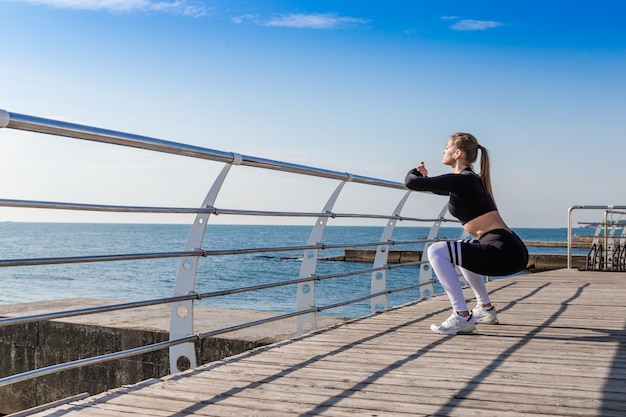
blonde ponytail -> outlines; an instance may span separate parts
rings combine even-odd
[[[457,148],[461,150],[465,153],[467,162],[471,165],[477,160],[478,154],[478,150],[481,150],[480,167],[480,173],[479,175],[485,188],[491,197],[495,204],[490,177],[490,163],[488,150],[483,146],[479,144],[477,140],[472,134],[459,132],[451,136],[452,144]]]

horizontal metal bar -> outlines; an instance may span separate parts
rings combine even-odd
[[[130,357],[141,354],[159,350],[183,343],[193,342],[197,341],[197,335],[192,335],[187,337],[174,340],[165,341],[132,349],[92,357],[36,369],[3,378],[0,378],[0,387],[34,378],[56,373],[103,362]]]
[[[234,249],[226,250],[201,250],[177,252],[150,253],[132,254],[99,255],[68,257],[16,259],[0,260],[0,267],[46,265],[80,263],[119,261],[150,259],[156,259],[182,257],[197,256],[202,257],[245,254],[292,251],[323,248],[323,245],[306,245],[302,246],[292,246],[286,247],[264,248]]]
[[[382,295],[386,295],[398,292],[401,292],[422,287],[430,284],[434,282],[434,280],[430,280],[428,281],[406,287],[395,289],[390,289],[376,293],[367,295],[362,297],[321,307],[316,307],[320,312],[323,311],[336,308],[347,305],[368,300]]]
[[[622,210],[626,210],[626,206],[624,205],[577,205],[575,206],[571,206],[569,210],[580,209],[601,210],[611,210],[615,209]]]
[[[406,262],[398,264],[387,264],[382,266],[363,269],[359,270],[340,273],[331,274],[327,275],[314,275],[304,278],[300,279],[306,281],[316,280],[320,281],[326,279],[344,277],[363,274],[385,270],[389,270],[414,266],[418,266],[425,262],[419,261],[412,262]]]
[[[86,308],[45,313],[35,315],[4,318],[0,318],[0,327],[15,324],[23,324],[33,322],[87,315],[96,314],[106,312],[137,308],[163,304],[167,304],[199,298],[194,294],[188,294],[186,295],[178,296],[155,299],[133,302],[113,304],[95,307]]]
[[[232,209],[222,209],[216,208],[215,215],[229,214],[234,215],[284,216],[295,217],[316,217],[339,218],[373,219],[390,219],[402,221],[410,221],[427,222],[431,223],[436,221],[453,222],[459,222],[455,219],[437,218],[420,218],[406,217],[394,215],[360,213],[343,213],[327,212],[323,213],[315,212],[287,212],[265,211],[240,210]]]
[[[210,250],[202,250],[174,252],[143,253],[133,254],[92,255],[86,256],[39,258],[30,258],[10,259],[0,260],[0,267],[9,267],[84,263],[152,259],[157,259],[196,256],[206,257],[260,253],[283,252],[318,249],[321,250],[364,247],[372,247],[382,245],[404,245],[426,243],[436,241],[440,241],[441,239],[420,239],[409,241],[396,241],[353,243],[337,244],[323,244],[277,247],[244,248],[240,249]]]
[[[41,265],[67,264],[82,263],[137,260],[144,259],[157,259],[196,256],[204,256],[204,251],[199,251],[168,252],[160,253],[126,254],[118,255],[104,255],[86,256],[66,257],[44,258],[16,259],[0,260],[0,267],[28,266]]]
[[[295,312],[287,313],[258,320],[228,327],[205,332],[198,333],[197,336],[200,339],[242,329],[297,316],[311,313],[315,313],[363,301],[382,295],[405,291],[418,288],[433,283],[434,279],[426,282],[421,283],[402,288],[386,290],[382,292],[372,294],[338,303],[325,306],[320,306]]]
[[[237,325],[205,332],[199,333],[197,335],[200,339],[242,329],[272,322],[315,312],[315,313],[363,301],[382,295],[405,291],[418,288],[433,283],[434,279],[426,282],[421,283],[402,288],[386,290],[382,292],[371,294],[361,297],[330,305],[314,307],[309,309],[295,312],[287,313]]]
[[[144,213],[187,213],[191,214],[204,213],[219,215],[231,214],[240,215],[283,216],[296,217],[332,217],[336,214],[330,213],[308,212],[287,212],[231,209],[219,209],[214,207],[198,208],[162,207],[134,206],[104,205],[94,204],[42,201],[5,199],[0,199],[0,206],[7,207],[71,210],[86,211],[121,212]]]
[[[143,136],[105,129],[37,117],[10,112],[6,112],[10,118],[6,127],[14,129],[48,134],[136,148],[203,159],[227,163],[234,163],[238,157],[234,153],[221,151]],[[378,179],[343,172],[328,170],[240,154],[242,165],[278,171],[302,174],[312,176],[384,187],[406,190],[404,183]]]
[[[321,243],[313,245],[277,247],[246,248],[238,249],[210,250],[204,250],[202,256],[206,257],[213,256],[243,254],[262,253],[281,252],[318,249],[319,250],[350,248],[363,247],[372,247],[382,245],[403,245],[425,243],[433,240],[423,239],[412,241],[397,241],[350,243],[328,244]]]
[[[281,252],[318,249],[321,250],[349,248],[364,247],[371,247],[383,245],[404,245],[424,243],[439,241],[443,239],[417,239],[419,240],[403,241],[393,241],[391,240],[382,242],[380,241],[373,242],[349,243],[327,244],[321,243],[313,245],[292,246],[280,247],[269,247],[251,248],[235,249],[213,250],[203,250],[201,256],[205,257],[214,256],[226,255],[245,254],[260,253]]]
[[[270,322],[315,312],[319,310],[314,308],[296,312],[284,314],[244,324],[192,335],[180,338],[156,343],[122,351],[97,356],[69,362],[54,365],[0,378],[0,387],[51,374],[95,364],[101,363],[113,360],[121,359],[159,350],[184,343],[196,342],[204,338],[215,335],[229,332]]]
[[[5,207],[13,207],[43,209],[72,210],[100,212],[152,213],[183,214],[194,214],[205,213],[217,215],[239,215],[258,216],[281,217],[317,217],[340,218],[383,219],[392,219],[402,221],[414,221],[431,223],[436,221],[453,222],[459,222],[455,219],[435,218],[418,218],[378,214],[339,213],[329,212],[324,213],[314,212],[295,212],[273,211],[228,209],[222,209],[213,207],[199,208],[165,207],[108,205],[44,201],[5,199],[0,199],[0,206]]]
[[[609,220],[607,221],[599,221],[587,222],[581,221],[577,222],[578,224],[587,225],[599,226],[614,225],[618,225],[622,224],[626,225],[626,222],[625,222],[621,220]]]
[[[291,285],[313,281],[321,281],[331,279],[365,274],[385,270],[389,270],[414,266],[418,266],[424,263],[423,261],[415,261],[413,262],[407,262],[399,264],[389,264],[381,266],[346,272],[323,275],[315,275],[289,280],[238,288],[204,293],[195,293],[194,298],[200,299],[211,298],[242,293]]]
[[[22,200],[0,199],[0,206],[7,207],[33,208],[44,209],[76,210],[83,211],[120,212],[147,213],[183,213],[188,214],[207,213],[212,214],[218,210],[212,207],[208,208],[188,208],[166,207],[127,206],[76,203],[58,202],[44,201]]]
[[[260,290],[296,284],[313,280],[320,281],[328,279],[357,275],[383,270],[414,266],[421,264],[423,262],[409,262],[400,264],[394,264],[343,273],[339,273],[326,275],[320,275],[279,282],[206,293],[192,293],[185,295],[125,303],[54,312],[44,313],[35,315],[4,318],[0,318],[0,327],[15,324],[23,324],[33,322],[86,315],[144,307],[155,305],[166,304],[190,300],[197,300]]]

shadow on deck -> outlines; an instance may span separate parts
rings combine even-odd
[[[312,334],[267,346],[179,374],[146,381],[33,414],[37,416],[121,416],[138,415],[169,416],[262,416],[407,416],[426,415],[449,416],[626,416],[626,307],[623,302],[626,286],[626,274],[559,270],[513,277],[488,284],[499,311],[500,326],[479,325],[479,335],[448,337],[429,332],[428,324],[446,319],[450,309],[447,297],[439,296],[373,316],[330,327]]]

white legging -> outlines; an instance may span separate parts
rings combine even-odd
[[[461,242],[447,242],[443,241],[434,243],[428,247],[427,251],[428,259],[439,281],[443,287],[451,302],[454,311],[468,311],[467,304],[463,295],[462,288],[454,265],[458,266],[462,274],[470,285],[474,292],[479,305],[491,303],[489,297],[482,275],[470,271],[462,267],[461,246]]]

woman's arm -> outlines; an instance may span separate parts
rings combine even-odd
[[[410,189],[417,191],[429,191],[441,195],[447,195],[459,185],[458,182],[461,179],[459,174],[446,174],[434,177],[427,177],[422,175],[416,167],[410,171],[408,173],[405,179],[405,185]]]

